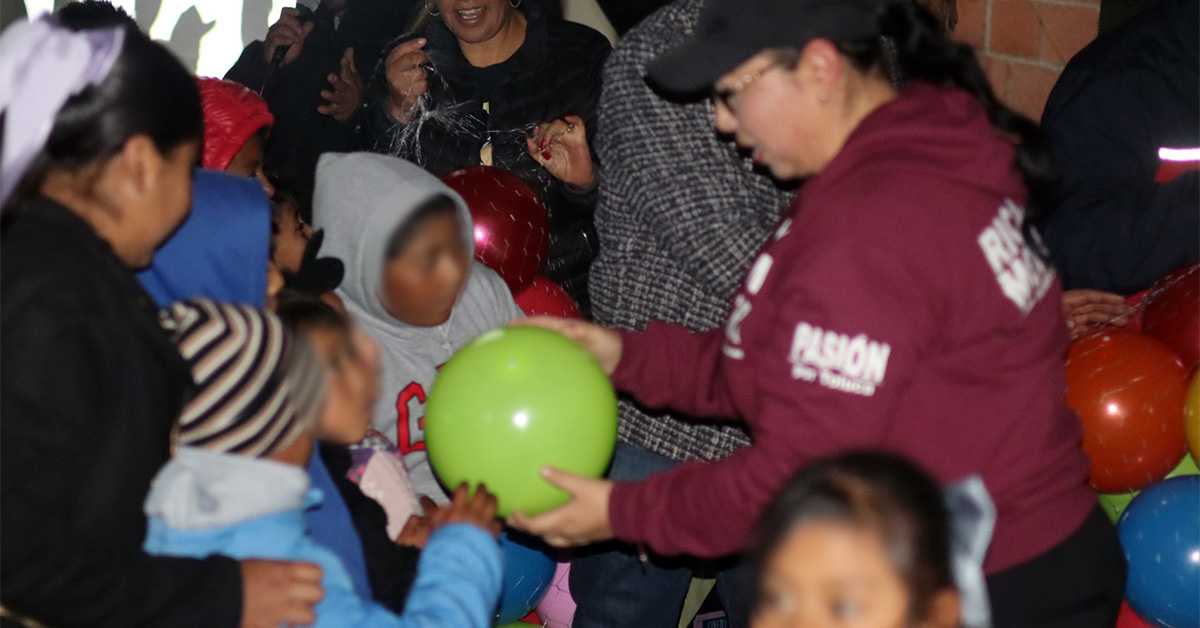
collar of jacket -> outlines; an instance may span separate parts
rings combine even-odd
[[[549,19],[537,0],[525,0],[523,9],[527,22],[524,42],[510,58],[502,63],[511,63],[520,68],[529,68],[540,67],[549,61]],[[458,78],[460,83],[463,75],[461,71],[471,67],[461,50],[457,39],[447,26],[443,19],[431,19],[426,28],[425,35],[429,42],[429,55],[435,59],[441,73],[451,79]]]

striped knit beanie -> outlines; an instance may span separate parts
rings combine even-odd
[[[174,342],[190,368],[196,387],[178,422],[177,444],[214,451],[256,457],[266,457],[284,450],[315,423],[325,398],[325,371],[306,339],[287,331],[275,314],[251,306],[220,303],[198,299],[173,304],[164,314],[163,326],[171,332]]]

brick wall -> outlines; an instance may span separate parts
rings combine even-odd
[[[1049,93],[1067,61],[1097,35],[1099,20],[1099,0],[957,0],[959,21],[954,34],[956,38],[975,47],[998,95],[1012,107],[1036,120],[1040,117]]]

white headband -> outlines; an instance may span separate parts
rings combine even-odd
[[[68,99],[107,77],[120,53],[124,39],[124,30],[119,28],[70,31],[48,17],[33,21],[22,20],[12,24],[0,37],[0,110],[4,115],[3,145],[0,154],[0,206],[6,203],[49,137],[57,114]]]

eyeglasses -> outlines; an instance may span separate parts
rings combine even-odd
[[[774,64],[760,70],[745,74],[738,78],[732,85],[727,87],[714,89],[711,94],[714,102],[724,105],[728,109],[734,109],[743,91],[766,74],[772,70],[782,66]]]

